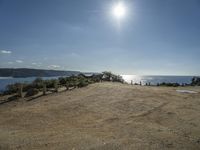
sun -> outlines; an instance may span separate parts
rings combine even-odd
[[[121,2],[120,2],[116,4],[112,7],[112,12],[113,16],[117,19],[121,19],[125,17],[126,13],[126,9],[125,5]]]

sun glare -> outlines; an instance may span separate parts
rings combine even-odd
[[[126,14],[126,9],[125,5],[121,2],[120,2],[116,4],[115,4],[112,9],[112,14],[113,14],[115,18],[120,19],[124,18]]]

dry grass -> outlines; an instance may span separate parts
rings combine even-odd
[[[169,149],[196,150],[200,149],[200,94],[192,94],[176,93],[176,88],[132,86],[115,83],[100,83],[90,85],[87,87],[66,92],[41,97],[32,101],[24,102],[11,102],[6,104],[0,105],[0,149],[46,149],[83,150],[103,149],[110,150],[124,149],[127,150],[138,149],[145,150],[154,149],[158,150],[163,149]],[[200,92],[199,88],[192,87],[188,89],[193,89]]]

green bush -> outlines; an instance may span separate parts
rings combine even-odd
[[[200,86],[200,77],[193,77],[192,80],[191,85],[194,86]]]
[[[78,84],[78,80],[79,80],[77,76],[70,76],[72,77],[67,77],[66,80],[66,85],[67,83],[69,87],[76,87]]]
[[[162,82],[164,83],[160,83],[159,86],[164,86],[173,87],[177,87],[181,85],[178,83],[168,83]]]
[[[20,83],[14,83],[16,84],[11,84],[7,85],[6,90],[4,93],[5,94],[10,94],[17,93],[19,89]]]
[[[90,76],[87,76],[83,74],[79,74],[78,76],[73,76],[75,75],[68,77],[61,77],[58,79],[44,80],[41,78],[37,78],[31,83],[23,83],[23,90],[24,92],[29,91],[26,93],[30,93],[27,95],[31,95],[34,94],[38,91],[42,89],[43,89],[43,85],[46,84],[46,88],[54,88],[58,87],[59,84],[67,87],[67,89],[70,87],[83,87],[88,85],[92,83],[99,82],[103,80],[106,81],[120,82],[123,83],[124,81],[121,76],[113,74],[113,73],[106,71],[101,74],[94,74]],[[11,94],[16,93],[20,90],[19,89],[21,83],[14,83],[16,84],[11,84],[6,87],[6,91],[2,94]]]
[[[25,92],[29,89],[33,87],[32,86],[31,84],[24,83],[14,83],[16,84],[11,84],[7,85],[5,92],[4,90],[4,95],[16,93],[20,90],[19,89],[20,85],[22,84],[23,88],[23,92]]]
[[[96,82],[100,82],[102,80],[103,74],[99,74],[95,75],[92,75],[91,79],[90,77],[90,82],[92,83]]]
[[[112,72],[104,71],[102,74],[102,80],[107,81],[119,82],[124,83],[124,81],[122,77],[118,75],[113,74]]]
[[[33,89],[29,89],[26,94],[25,97],[33,96],[39,93],[39,90],[35,88],[31,88]]]
[[[52,80],[45,80],[44,83],[45,83],[47,88],[54,88],[56,83],[58,83],[58,80],[54,79],[50,79]]]
[[[43,82],[44,82],[42,78],[36,78],[32,83],[32,87],[35,88],[39,89],[43,88]]]
[[[84,87],[88,85],[89,85],[89,83],[87,79],[80,79],[77,85],[79,88]]]
[[[59,80],[59,84],[64,85],[66,84],[66,78],[62,77],[61,77],[57,80]]]

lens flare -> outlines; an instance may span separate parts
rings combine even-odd
[[[116,4],[115,4],[112,9],[112,12],[115,18],[120,19],[124,18],[126,14],[126,9],[125,5],[121,2],[120,2]]]

